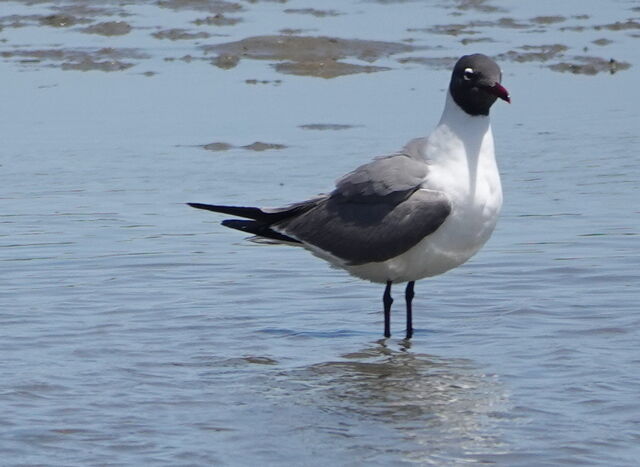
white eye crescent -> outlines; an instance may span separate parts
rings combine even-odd
[[[473,78],[475,74],[474,70],[471,68],[466,68],[464,71],[463,77],[465,80],[469,80]]]

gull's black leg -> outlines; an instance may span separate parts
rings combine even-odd
[[[414,297],[414,289],[415,281],[410,281],[407,285],[405,290],[406,310],[406,339],[410,339],[413,335],[412,316],[412,301]]]
[[[392,281],[387,281],[385,291],[383,296],[384,312],[384,334],[385,338],[389,338],[391,336],[390,329],[390,322],[391,306],[393,302],[393,298],[391,296],[391,289]]]

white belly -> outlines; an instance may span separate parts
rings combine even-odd
[[[487,172],[481,172],[473,185],[474,190],[469,190],[462,185],[458,191],[451,191],[452,184],[448,186],[452,201],[452,212],[439,228],[403,254],[383,262],[371,263],[355,266],[342,266],[351,274],[362,279],[383,283],[390,280],[394,282],[407,282],[441,274],[464,263],[482,248],[491,235],[496,225],[502,204],[502,194],[499,176],[495,165]],[[437,179],[450,183],[438,175]]]
[[[342,266],[352,275],[370,281],[383,283],[389,280],[396,282],[403,282],[412,281],[441,274],[464,263],[480,250],[489,238],[497,222],[500,206],[494,206],[485,210],[480,210],[472,214],[468,213],[452,214],[438,230],[401,255],[386,261],[355,266]]]

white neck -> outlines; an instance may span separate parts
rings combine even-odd
[[[498,177],[494,151],[494,145],[489,116],[472,116],[463,111],[455,102],[451,95],[447,92],[446,104],[440,122],[428,138],[426,146],[423,153],[431,167],[431,172],[435,174],[444,168],[444,173],[434,175],[444,186],[464,185],[464,192],[475,193],[479,177],[483,179],[488,173],[492,177]]]
[[[491,129],[490,120],[489,116],[480,115],[474,116],[467,114],[454,100],[449,91],[447,92],[445,106],[438,127],[444,126],[464,144],[468,158],[476,158],[481,151],[481,147],[487,136],[492,140]],[[491,140],[491,147],[493,143]]]
[[[437,163],[446,161],[451,162],[457,159],[475,167],[479,158],[493,158],[493,140],[489,116],[472,116],[463,111],[455,102],[448,91],[446,101],[440,122],[429,137],[425,155],[427,159]]]

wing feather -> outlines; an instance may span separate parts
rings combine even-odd
[[[303,242],[326,251],[354,265],[387,260],[405,252],[439,227],[451,212],[451,205],[446,195],[442,192],[424,189],[422,185],[428,172],[428,166],[425,161],[408,154],[401,153],[390,156],[382,157],[360,167],[338,180],[334,191],[326,198],[319,201],[312,209],[274,224],[278,230]]]

